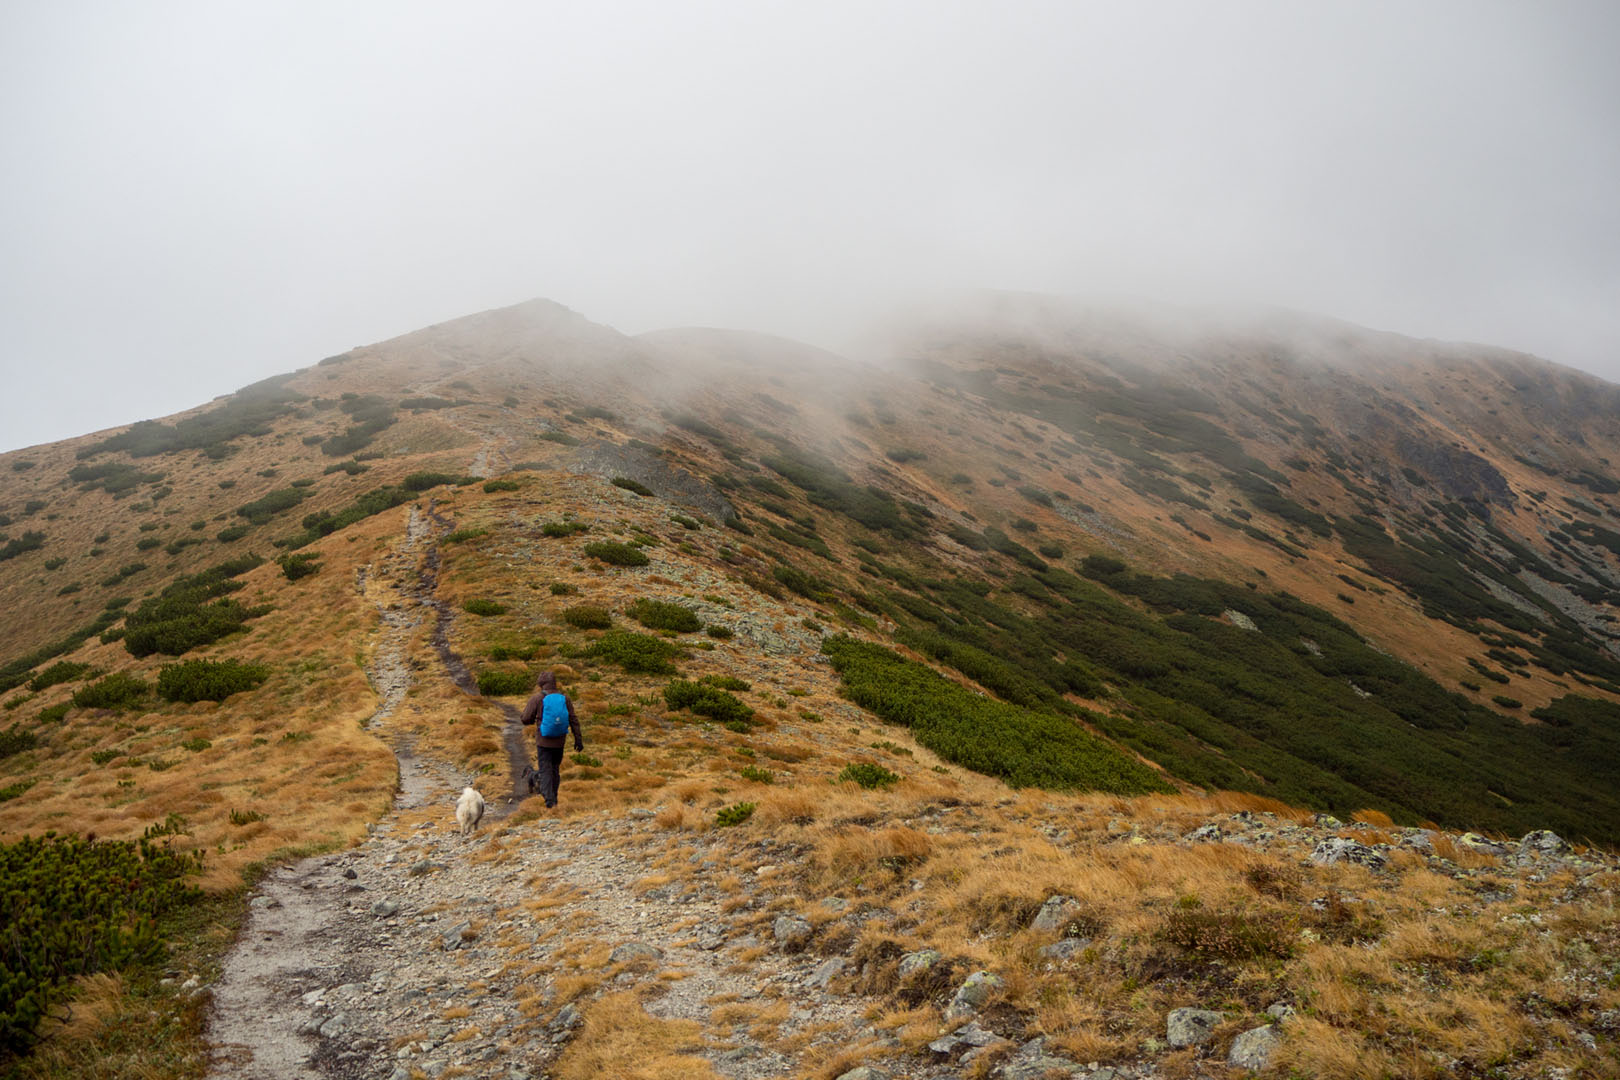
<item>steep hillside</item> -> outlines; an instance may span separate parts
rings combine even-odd
[[[622,839],[625,867],[679,889],[705,856],[734,876],[687,890],[732,920],[739,965],[771,941],[766,914],[803,916],[843,990],[886,1012],[863,1052],[910,1076],[947,1019],[953,978],[983,967],[1003,980],[985,1024],[1073,1059],[1172,1073],[1234,1042],[1240,1027],[1166,1057],[1165,1012],[1218,998],[1232,1025],[1289,1001],[1302,1012],[1272,1067],[1348,1076],[1372,1054],[1395,1072],[1444,1074],[1447,1061],[1589,1068],[1613,1052],[1613,863],[1598,850],[1498,842],[1543,828],[1600,847],[1620,840],[1620,480],[1620,389],[1520,355],[1409,340],[1295,316],[1233,326],[1099,314],[1043,298],[1003,296],[895,328],[870,363],[759,335],[688,328],[630,338],[543,300],[478,315],[344,353],[178,416],[0,456],[0,837],[87,832],[115,840],[154,834],[203,857],[200,881],[215,897],[291,857],[353,848],[369,859],[368,827],[443,824],[424,788],[391,811],[402,759],[490,795],[497,865],[538,843],[535,804],[506,801],[528,747],[515,713],[540,669],[559,670],[586,717],[591,747],[570,762],[563,816],[584,825],[642,815]],[[838,1074],[860,1010],[790,1023],[762,1004],[730,1009],[772,1047],[771,1067],[718,1057],[737,1031],[680,1029],[724,1075]],[[561,991],[535,1003],[536,1034],[563,1004],[612,1001],[639,967],[565,947],[533,970]],[[1484,894],[1520,897],[1519,918],[1557,906],[1554,938],[1487,928]],[[1034,914],[1061,895],[1089,946],[1057,954]],[[162,1000],[195,1041],[201,1006],[137,982],[107,1001]],[[1431,1053],[1445,1013],[1512,1020]],[[1373,983],[1409,1004],[1407,1019],[1370,1031]],[[8,1010],[8,1045],[26,1046],[43,999]],[[925,979],[896,971],[899,957],[932,948],[950,962]],[[184,963],[207,977],[220,949],[203,933]],[[982,1057],[984,1069],[1042,1056],[1023,1042]],[[1522,997],[1553,968],[1572,979],[1561,996]],[[166,1069],[191,1076],[203,1066],[183,1037]],[[558,1076],[613,1068],[564,1051]],[[551,1063],[561,1041],[505,1037]],[[578,903],[557,869],[555,904]],[[774,965],[786,985],[814,973]]]

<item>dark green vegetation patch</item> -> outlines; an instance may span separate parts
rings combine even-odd
[[[124,644],[132,656],[142,657],[156,653],[177,655],[220,639],[242,628],[247,621],[269,611],[268,607],[249,607],[226,595],[243,587],[236,577],[262,564],[262,559],[250,554],[218,565],[195,575],[180,578],[168,586],[156,597],[146,599],[126,618]]]
[[[636,621],[651,629],[679,632],[696,632],[703,627],[697,614],[690,609],[677,603],[646,599],[635,601],[627,611]]]
[[[684,680],[674,680],[665,687],[663,695],[667,705],[672,709],[684,709],[698,715],[706,716],[720,723],[746,723],[752,719],[755,711],[735,695],[711,685]]]
[[[631,674],[672,674],[676,671],[672,661],[683,654],[679,647],[664,639],[650,635],[624,631],[609,631],[582,654],[588,658],[616,664]]]
[[[178,421],[172,426],[153,421],[140,421],[126,431],[78,452],[77,457],[83,460],[104,452],[122,450],[137,458],[187,449],[201,449],[209,457],[216,460],[226,457],[234,450],[233,442],[240,438],[270,435],[272,421],[293,410],[307,395],[286,389],[283,384],[296,373],[288,373],[270,378],[241,389],[229,400],[203,414]]]
[[[157,685],[158,695],[171,702],[222,701],[233,695],[256,688],[269,677],[269,668],[264,665],[228,659],[219,661],[207,660],[192,660],[165,665],[160,669]]]
[[[201,868],[201,853],[182,853],[152,839],[179,831],[173,818],[167,827],[152,827],[139,842],[91,841],[77,837],[28,837],[0,846],[0,879],[6,886],[0,901],[0,922],[7,930],[0,938],[0,1055],[25,1053],[63,985],[81,975],[158,963],[166,955],[158,922],[202,895],[185,880]]]
[[[1129,794],[1172,790],[1154,772],[1082,729],[1074,718],[977,696],[919,663],[905,660],[890,649],[838,635],[825,640],[822,649],[841,676],[852,701],[889,722],[907,726],[920,743],[950,761],[1021,787],[1110,791]]]
[[[584,545],[584,553],[588,556],[610,565],[630,567],[649,565],[650,559],[642,551],[628,544],[611,541],[601,541]]]

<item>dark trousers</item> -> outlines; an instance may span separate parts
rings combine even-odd
[[[539,746],[538,751],[538,775],[540,792],[547,807],[556,807],[560,778],[560,765],[564,755],[564,747],[552,747]]]

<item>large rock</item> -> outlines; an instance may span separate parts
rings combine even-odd
[[[902,979],[906,979],[928,970],[942,959],[942,955],[937,950],[925,949],[902,955],[898,965],[898,976]]]
[[[1081,909],[1077,901],[1068,896],[1056,895],[1046,900],[1030,923],[1030,929],[1038,931],[1061,933],[1072,923]]]
[[[611,963],[630,963],[638,961],[657,961],[663,958],[663,952],[656,947],[639,941],[629,941],[616,946],[611,953],[609,959]]]
[[[950,1055],[965,1048],[980,1048],[1009,1041],[996,1033],[983,1027],[975,1021],[970,1021],[954,1031],[946,1034],[928,1044],[930,1050],[938,1054]]]
[[[1329,837],[1318,843],[1310,856],[1311,860],[1321,865],[1332,865],[1342,863],[1363,865],[1375,870],[1381,869],[1387,864],[1387,857],[1375,849],[1342,837]]]
[[[1521,856],[1538,857],[1556,857],[1570,854],[1572,850],[1571,846],[1555,833],[1549,830],[1536,830],[1524,835],[1519,844],[1519,852]]]
[[[874,1066],[866,1066],[862,1065],[847,1071],[839,1075],[835,1080],[890,1080],[891,1074],[885,1070]]]
[[[1227,1060],[1229,1066],[1257,1072],[1265,1068],[1273,1050],[1281,1040],[1274,1027],[1268,1025],[1243,1032],[1234,1041],[1230,1049]]]
[[[1004,980],[989,971],[981,970],[970,974],[956,992],[946,1010],[946,1019],[952,1019],[975,1012],[985,1005],[992,995],[1004,987]]]
[[[1201,1044],[1209,1040],[1215,1027],[1223,1020],[1222,1013],[1197,1008],[1187,1007],[1173,1010],[1167,1016],[1166,1039],[1171,1048],[1182,1048]]]
[[[785,914],[778,917],[773,924],[773,935],[776,941],[784,950],[792,952],[801,950],[810,939],[813,929],[809,921],[798,915]]]

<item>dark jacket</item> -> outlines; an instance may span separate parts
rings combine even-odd
[[[548,693],[561,692],[555,689],[540,688],[533,694],[524,707],[520,716],[521,723],[525,726],[536,726],[536,746],[556,749],[565,747],[567,736],[546,737],[539,734],[538,720],[542,712],[544,698]],[[576,751],[582,750],[583,745],[580,726],[571,701],[565,694],[569,723],[569,727],[574,739]]]

